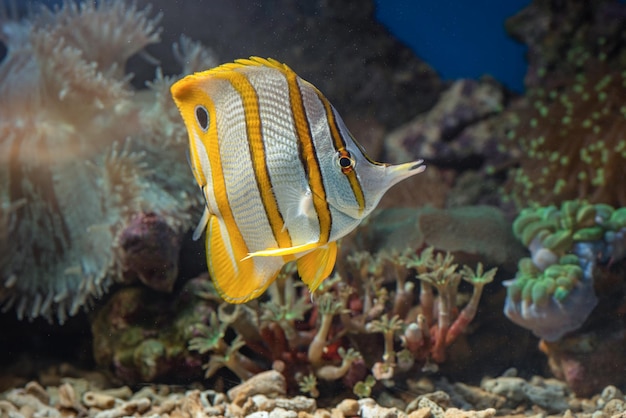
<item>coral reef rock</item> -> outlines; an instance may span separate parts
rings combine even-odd
[[[495,161],[507,152],[496,149],[497,138],[490,126],[490,118],[500,113],[507,103],[507,96],[501,85],[490,79],[478,81],[467,79],[461,79],[456,81],[442,93],[434,107],[425,113],[417,115],[414,119],[390,133],[384,140],[386,157],[393,162],[405,159],[407,155],[419,155],[423,158],[438,165],[461,167],[476,165],[482,160]]]
[[[624,347],[626,343],[625,332],[623,323],[621,329],[613,324],[614,326],[587,333],[578,333],[553,343],[543,341],[539,348],[548,356],[550,369],[556,377],[565,381],[570,389],[579,396],[590,396],[601,391],[606,385],[617,385],[621,387],[626,383],[626,378],[623,373],[616,373],[616,370],[624,370],[626,366],[626,357],[624,353]]]
[[[130,76],[123,73],[128,59],[159,39],[158,17],[151,17],[150,8],[142,9],[119,1],[77,2],[68,0],[53,10],[44,8],[19,21],[4,17],[0,18],[0,40],[8,51],[0,65],[0,255],[0,302],[5,310],[14,308],[19,318],[43,317],[61,322],[98,298],[125,272],[165,290],[171,288],[171,281],[175,276],[180,234],[190,226],[192,209],[198,205],[193,180],[186,163],[184,129],[169,95],[170,79],[162,76],[160,70],[148,89],[137,91],[130,87]],[[211,54],[184,38],[175,49],[187,72],[214,64]],[[159,265],[147,266],[143,260],[151,256],[164,258]],[[154,236],[169,237],[160,243],[148,242]]]
[[[126,383],[165,381],[173,382],[188,379],[198,379],[202,374],[202,358],[196,353],[190,352],[187,348],[187,341],[192,338],[197,324],[207,320],[213,310],[207,302],[195,295],[195,290],[203,287],[208,278],[204,276],[187,282],[181,290],[174,296],[155,292],[140,286],[125,287],[111,295],[105,305],[97,309],[92,324],[94,358],[99,366],[112,372],[117,378]]]
[[[626,206],[626,196],[622,187],[614,187],[626,174],[626,142],[623,135],[626,118],[626,109],[623,105],[626,92],[624,25],[625,5],[617,0],[584,1],[570,0],[534,0],[529,5],[507,21],[506,27],[511,34],[528,46],[529,67],[525,79],[527,91],[525,97],[503,113],[502,124],[509,125],[502,146],[518,156],[517,167],[510,171],[507,191],[519,208],[534,202],[543,205],[560,203],[566,200],[579,198],[598,203]]]

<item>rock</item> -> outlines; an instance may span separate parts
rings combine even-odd
[[[444,414],[444,409],[439,405],[430,399],[426,395],[419,398],[418,404],[418,409],[422,409],[427,408],[430,410],[431,415],[435,418],[442,418]]]
[[[466,411],[455,408],[451,408],[446,410],[444,416],[446,418],[488,418],[492,417],[496,415],[496,410],[492,408],[480,411]]]
[[[511,408],[515,408],[524,403],[530,403],[539,406],[552,413],[561,413],[569,408],[567,387],[562,383],[555,380],[534,379],[533,382],[528,382],[521,378],[517,377],[512,377],[504,376],[493,379],[484,379],[480,386],[485,390],[494,394],[502,396],[506,399],[505,407]]]
[[[426,407],[422,407],[408,414],[407,418],[428,418],[432,417],[431,411],[430,408]]]
[[[228,396],[233,402],[237,402],[258,394],[262,394],[268,397],[273,398],[286,395],[286,380],[282,374],[274,370],[270,370],[256,375],[244,382],[234,387],[227,392]]]
[[[278,407],[270,412],[269,414],[269,418],[298,418],[298,413],[295,411],[291,410],[287,410],[283,408]]]
[[[384,141],[386,154],[394,162],[404,159],[407,155],[422,158],[437,165],[454,166],[463,166],[468,164],[470,159],[479,156],[488,161],[495,161],[503,155],[497,151],[496,145],[498,138],[493,129],[487,126],[488,118],[502,111],[505,105],[505,95],[503,87],[493,80],[480,80],[462,79],[456,81],[442,93],[434,107],[427,112],[419,115],[409,122],[388,134]]]
[[[265,411],[258,411],[256,412],[251,413],[247,415],[246,414],[246,418],[269,418],[270,416],[269,412]]]
[[[188,343],[191,338],[194,325],[207,322],[212,308],[209,302],[196,296],[197,291],[207,284],[208,277],[202,277],[190,280],[174,295],[158,293],[139,286],[123,288],[114,293],[102,307],[98,309],[92,319],[93,351],[95,360],[98,365],[113,372],[116,377],[127,383],[147,382],[165,380],[173,382],[200,378],[202,374],[202,357],[198,352],[188,350]]]
[[[359,402],[353,399],[345,399],[338,404],[337,403],[336,409],[344,415],[342,416],[354,416],[358,415],[360,407]]]
[[[489,392],[478,387],[467,385],[458,381],[454,386],[455,390],[470,404],[479,409],[491,408],[500,409],[506,402],[506,397],[504,396]]]
[[[383,407],[377,404],[373,399],[369,398],[359,399],[360,411],[360,418],[406,418],[406,414],[396,408],[389,408]]]
[[[602,390],[608,385],[623,385],[626,381],[626,376],[622,373],[615,374],[615,370],[623,370],[626,366],[626,357],[623,346],[626,340],[623,323],[615,313],[608,317],[600,317],[597,324],[588,332],[582,330],[552,343],[542,341],[540,348],[547,355],[550,368],[556,377],[565,381],[570,389],[579,396],[589,396]]]
[[[94,407],[100,409],[107,409],[112,408],[115,404],[115,398],[107,394],[90,391],[83,393],[82,401],[88,408]]]
[[[256,410],[261,411],[269,411],[273,410],[276,406],[276,402],[274,399],[270,399],[266,396],[262,394],[258,394],[251,397],[252,402]]]

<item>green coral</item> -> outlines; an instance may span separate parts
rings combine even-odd
[[[508,296],[512,301],[517,302],[523,301],[534,304],[538,306],[545,306],[549,301],[551,297],[560,302],[565,300],[574,287],[583,279],[583,271],[579,265],[577,256],[570,254],[561,258],[557,264],[553,264],[542,271],[535,267],[530,258],[522,258],[518,264],[518,273],[515,280],[507,289]]]
[[[373,386],[376,384],[376,379],[372,375],[368,375],[364,381],[360,381],[355,384],[353,388],[353,393],[360,398],[365,398],[370,397]]]
[[[592,204],[582,200],[570,200],[562,203],[560,209],[553,205],[544,207],[527,208],[522,210],[513,223],[513,231],[515,235],[525,246],[529,246],[535,241],[556,254],[563,255],[570,249],[575,242],[586,241],[593,241],[602,239],[607,230],[618,230],[626,225],[626,207],[615,210],[612,206],[604,204]]]
[[[317,387],[317,380],[316,376],[312,373],[302,376],[298,380],[298,384],[300,392],[304,393],[308,393],[311,397],[315,398],[319,397],[320,393]]]
[[[209,325],[201,324],[202,323],[196,325],[196,331],[200,336],[192,338],[189,342],[188,345],[189,350],[197,351],[201,354],[207,353],[207,352],[219,349],[222,344],[227,325],[219,322],[217,318],[217,314],[213,311],[210,315],[209,320]]]

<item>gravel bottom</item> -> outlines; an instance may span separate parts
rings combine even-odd
[[[128,386],[102,389],[104,379],[94,373],[79,377],[59,377],[57,385],[45,385],[35,380],[0,394],[0,416],[4,418],[73,417],[115,418],[120,417],[169,417],[173,418],[218,417],[283,418],[402,417],[415,418],[508,416],[513,417],[589,417],[593,418],[614,417],[626,418],[626,398],[620,390],[612,386],[606,387],[601,393],[589,399],[576,398],[561,381],[537,377],[527,380],[517,377],[512,369],[500,377],[483,379],[479,387],[458,383],[449,383],[444,379],[432,381],[426,378],[408,382],[412,393],[421,393],[412,398],[406,394],[400,400],[384,392],[376,398],[344,399],[325,407],[319,407],[316,399],[304,396],[288,396],[285,380],[279,372],[269,371],[261,373],[224,393],[209,389],[162,385],[144,386],[134,391]]]

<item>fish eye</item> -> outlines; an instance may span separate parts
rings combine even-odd
[[[200,105],[196,106],[195,111],[196,120],[198,124],[203,131],[207,131],[209,124],[209,115],[207,110],[204,106]]]
[[[343,149],[338,152],[338,162],[339,166],[344,174],[350,173],[354,169],[355,162],[350,153],[347,150]]]

